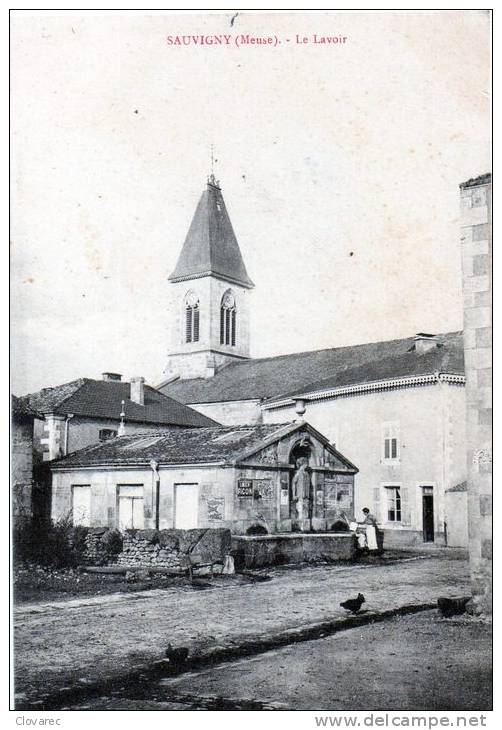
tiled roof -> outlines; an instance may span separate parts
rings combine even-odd
[[[357,384],[369,383],[399,378],[404,378],[429,374],[436,372],[464,375],[464,368],[463,351],[459,348],[451,348],[443,346],[439,346],[423,354],[412,351],[366,363],[360,366],[343,370],[332,377],[315,382],[306,387],[291,394],[309,393]]]
[[[304,422],[284,424],[261,424],[190,429],[178,429],[166,432],[153,430],[117,437],[100,444],[91,446],[52,462],[51,466],[59,468],[99,465],[148,465],[152,459],[162,465],[174,464],[233,463],[250,452],[259,450],[298,429],[309,430],[322,440],[336,458],[337,464],[335,468],[353,473],[358,470],[351,463],[329,445],[324,438]]]
[[[144,387],[144,406],[140,405],[130,400],[130,383],[118,381],[105,381],[81,378],[53,388],[47,388],[25,397],[30,406],[44,413],[72,414],[84,416],[120,420],[121,400],[125,400],[125,421],[163,425],[174,425],[192,427],[201,427],[215,425],[215,421],[148,386]]]
[[[431,373],[437,369],[435,358],[424,359],[414,349],[414,337],[292,354],[266,358],[245,360],[227,365],[213,377],[208,379],[175,380],[159,386],[160,391],[188,404],[275,398],[303,390],[324,379],[340,377],[342,372],[350,369],[352,373],[346,375],[353,383],[364,382],[368,375],[369,365],[377,361],[385,361],[382,367],[388,377],[400,377],[406,364],[407,374],[421,374],[424,367],[431,367]],[[455,368],[454,372],[463,372],[463,341],[461,332],[437,335],[437,341],[441,346],[437,351],[445,364],[450,360],[450,366]],[[410,358],[401,360],[410,350]]]
[[[11,407],[12,415],[23,418],[38,418],[42,419],[43,415],[30,406],[28,402],[25,400],[12,395],[11,398]]]
[[[249,288],[255,286],[248,275],[225,205],[221,191],[214,181],[208,184],[200,199],[174,271],[168,279],[176,281],[199,277],[209,274],[213,274],[235,282]]]
[[[474,178],[471,178],[465,182],[459,184],[459,188],[468,188],[490,183],[491,181],[491,173],[486,173],[481,175]]]

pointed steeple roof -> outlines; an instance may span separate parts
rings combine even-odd
[[[241,285],[247,288],[253,288],[254,284],[248,275],[225,205],[218,181],[211,175],[208,180],[207,187],[200,199],[174,271],[168,278],[174,282],[198,278],[210,274]]]

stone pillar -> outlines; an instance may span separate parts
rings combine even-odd
[[[467,417],[466,424],[467,450],[469,549],[472,588],[476,612],[487,614],[492,612],[492,468],[492,339],[491,308],[492,286],[491,270],[492,252],[491,217],[491,175],[487,174],[460,185],[462,234],[461,239],[464,307],[464,341]]]

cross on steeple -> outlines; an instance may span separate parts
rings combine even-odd
[[[216,180],[214,173],[214,165],[218,162],[217,157],[215,160],[214,153],[214,146],[211,142],[211,174],[208,176],[207,183],[215,187],[220,188],[220,184],[219,180]]]

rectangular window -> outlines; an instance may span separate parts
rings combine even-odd
[[[385,461],[398,461],[400,456],[399,443],[399,422],[386,422],[382,424],[382,459]]]
[[[119,519],[119,530],[123,531],[129,529],[143,529],[144,525],[144,509],[143,484],[139,485],[118,485]]]
[[[397,486],[390,487],[385,487],[387,499],[387,518],[389,522],[402,522],[402,516],[401,493],[401,488]]]
[[[81,526],[90,527],[91,523],[90,519],[91,515],[91,485],[72,485],[72,510],[73,526]]]
[[[199,495],[198,484],[194,483],[174,484],[174,525],[176,529],[192,529],[198,527]]]

